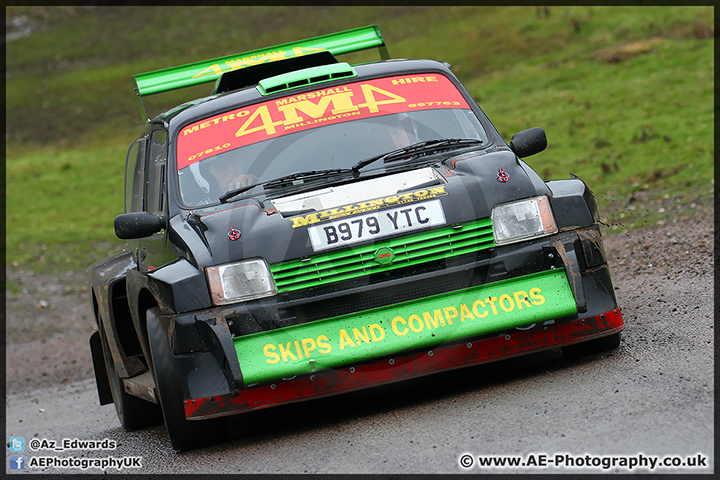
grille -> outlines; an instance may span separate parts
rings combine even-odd
[[[388,287],[307,303],[293,308],[292,312],[296,323],[302,323],[354,313],[398,303],[415,300],[435,295],[464,289],[483,284],[487,282],[487,267],[479,267],[450,274],[439,273],[419,281],[415,280],[409,283],[394,283]]]
[[[482,219],[469,222],[388,239],[364,245],[321,254],[308,258],[273,264],[270,268],[279,293],[283,293],[352,279],[369,275],[422,265],[494,247],[492,224],[490,219]],[[391,249],[395,259],[390,263],[382,266],[376,259],[376,252],[383,247]]]

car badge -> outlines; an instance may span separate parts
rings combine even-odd
[[[503,168],[499,168],[499,170],[497,174],[497,180],[502,183],[504,183],[508,182],[510,178],[508,173],[504,171],[504,169]]]
[[[241,236],[241,232],[234,227],[231,227],[228,233],[229,238],[232,242],[233,241],[239,240]]]
[[[387,265],[393,262],[395,258],[394,254],[390,248],[382,247],[375,251],[374,256],[374,260],[383,265]]]

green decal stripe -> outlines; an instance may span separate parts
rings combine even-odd
[[[246,52],[140,74],[134,75],[139,95],[144,96],[214,81],[226,72],[255,65],[316,52],[322,50],[330,51],[333,55],[338,55],[373,48],[385,49],[385,44],[378,26],[368,26],[275,46],[263,49]]]
[[[494,247],[491,221],[487,219],[465,223],[457,227],[444,227],[349,248],[317,255],[305,261],[297,260],[275,264],[270,267],[279,292],[281,293],[354,278],[361,276],[422,264]],[[374,259],[374,253],[381,247],[390,248],[395,256],[393,262],[386,265],[377,264]]]
[[[564,270],[557,269],[457,291],[294,326],[235,338],[234,343],[245,384],[250,384],[275,380],[332,368],[337,368],[413,350],[436,348],[447,342],[459,341],[491,333],[576,314],[576,303]]]

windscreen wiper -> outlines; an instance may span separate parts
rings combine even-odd
[[[416,157],[438,153],[447,150],[482,144],[482,140],[476,139],[450,138],[448,139],[441,139],[429,140],[417,143],[379,155],[362,160],[354,165],[351,170],[356,173],[366,166],[376,162],[382,160],[386,163],[403,159],[410,157]]]
[[[226,203],[230,199],[247,191],[258,186],[263,185],[264,182],[259,182],[234,189],[230,190],[218,198],[221,203]]]
[[[295,173],[280,177],[270,180],[256,183],[231,190],[222,195],[219,199],[221,203],[225,203],[230,199],[247,191],[258,186],[264,186],[265,191],[294,185],[300,185],[310,181],[354,172],[348,168],[339,168],[335,169],[315,170]]]
[[[339,168],[335,169],[315,170],[295,173],[265,182],[264,187],[266,190],[279,188],[294,185],[299,185],[309,181],[350,173],[352,173],[352,170],[348,168]]]

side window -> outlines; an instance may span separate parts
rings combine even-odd
[[[143,195],[145,180],[145,162],[146,138],[140,138],[134,142],[130,147],[126,159],[125,182],[125,188],[124,209],[125,213],[143,211]]]
[[[167,162],[167,141],[168,137],[166,132],[161,130],[156,130],[151,135],[146,172],[145,210],[149,212],[157,215],[163,212],[165,200],[165,195],[164,190]]]

